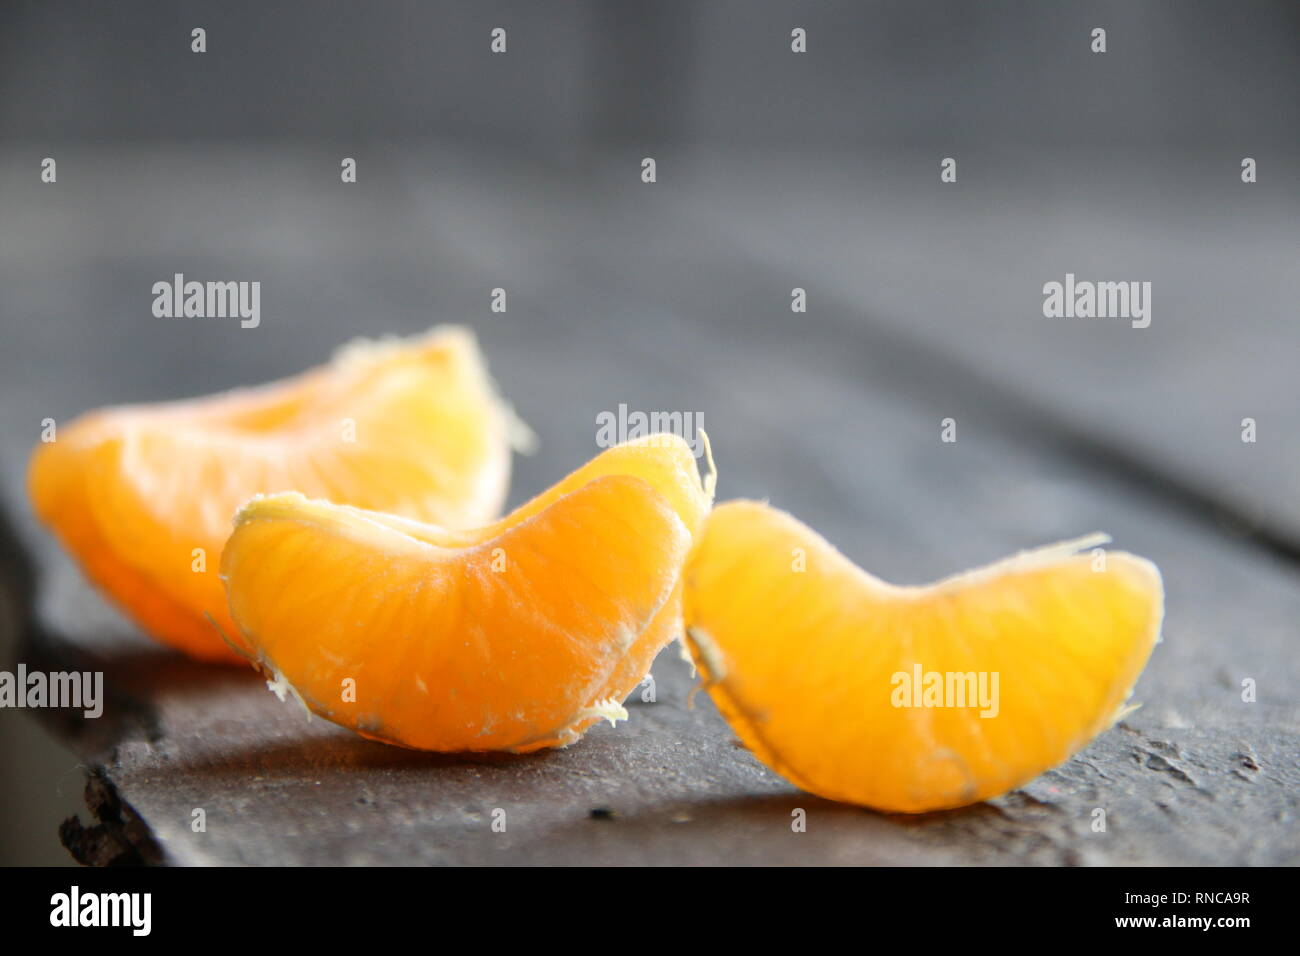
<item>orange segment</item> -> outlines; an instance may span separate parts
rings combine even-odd
[[[680,572],[693,535],[712,502],[684,441],[656,437],[612,448],[503,520],[473,532],[448,530],[389,515],[307,500],[296,493],[256,499],[241,510],[221,560],[232,612],[256,663],[272,678],[272,689],[291,690],[310,710],[371,738],[415,748],[442,751],[530,750],[570,744],[599,719],[627,718],[621,704],[644,677],[658,651],[681,632]]]
[[[1126,553],[1076,554],[1077,549],[1107,540],[1102,536],[1027,553],[927,587],[893,587],[865,573],[797,519],[760,503],[737,500],[717,507],[708,518],[687,567],[685,589],[687,643],[711,696],[740,739],[769,767],[812,794],[889,811],[916,812],[957,807],[1000,795],[1067,759],[1114,722],[1160,635],[1164,595],[1158,570],[1150,562]]]
[[[503,502],[509,475],[509,414],[495,395],[471,333],[447,327],[413,339],[355,343],[340,350],[328,365],[271,385],[187,401],[115,408],[94,412],[58,429],[57,440],[36,449],[29,470],[29,492],[37,513],[79,561],[90,579],[150,634],[197,657],[235,660],[206,615],[233,631],[216,565],[235,511],[254,494],[290,490],[457,527],[475,526],[496,517]]]

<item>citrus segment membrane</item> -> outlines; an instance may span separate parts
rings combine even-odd
[[[90,413],[57,429],[56,440],[38,447],[29,467],[29,492],[37,514],[56,534],[94,584],[150,634],[199,658],[234,660],[208,617],[233,632],[216,566],[235,511],[254,494],[298,490],[315,497],[436,521],[450,527],[474,527],[499,515],[508,482],[513,415],[496,396],[471,333],[457,328],[440,328],[415,338],[353,343],[340,349],[329,364],[281,382],[193,400],[112,408]]]
[[[571,744],[598,721],[627,719],[621,703],[645,677],[657,652],[681,633],[681,570],[693,536],[711,503],[686,443],[658,437],[610,449],[501,521],[473,531],[450,529],[288,494],[257,498],[240,511],[222,560],[231,610],[251,659],[280,689],[291,688],[311,711],[374,739],[420,749],[443,751],[533,750]]]
[[[686,643],[712,698],[739,737],[764,763],[803,789],[830,798],[890,811],[915,812],[956,807],[1002,794],[1069,758],[1115,720],[1160,635],[1164,591],[1155,565],[1122,551],[1075,553],[1107,539],[1095,536],[1025,554],[924,587],[891,586],[865,573],[797,519],[758,502],[736,501],[713,509],[688,564],[685,582]]]

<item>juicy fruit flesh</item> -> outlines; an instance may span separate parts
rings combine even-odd
[[[502,521],[473,532],[451,531],[381,514],[283,495],[255,500],[242,510],[222,561],[232,612],[255,661],[278,683],[291,688],[312,711],[375,739],[427,750],[531,750],[571,743],[596,721],[625,715],[620,704],[645,676],[657,652],[681,632],[680,573],[693,533],[710,505],[685,442],[659,447],[644,441],[609,450]]]
[[[892,587],[866,574],[796,519],[756,502],[732,502],[715,508],[687,565],[685,599],[689,646],[716,703],[743,742],[776,771],[811,793],[889,811],[916,812],[960,806],[999,795],[1063,761],[1112,723],[1158,639],[1164,603],[1158,571],[1147,561],[1118,551],[1105,554],[1105,570],[1094,570],[1094,558],[1059,548],[1030,553],[926,588]],[[986,706],[978,700],[982,674]]]
[[[200,658],[235,660],[208,617],[233,632],[216,566],[235,511],[254,494],[291,490],[463,528],[494,519],[504,499],[509,470],[508,413],[496,398],[471,335],[458,329],[438,329],[420,338],[346,346],[330,364],[281,383],[201,399],[96,411],[60,428],[55,442],[41,446],[32,458],[28,488],[38,515],[55,530],[91,580],[152,635]]]

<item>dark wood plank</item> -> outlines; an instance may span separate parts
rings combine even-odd
[[[354,193],[335,186],[331,154],[93,154],[84,163],[102,177],[51,200],[20,189],[0,273],[7,296],[6,338],[18,356],[0,385],[4,492],[43,573],[31,656],[102,664],[116,697],[101,726],[65,728],[175,863],[570,863],[1283,863],[1300,859],[1295,829],[1300,719],[1292,690],[1300,673],[1292,648],[1300,598],[1293,564],[1198,521],[1108,463],[1071,457],[959,378],[946,377],[942,353],[901,347],[866,323],[788,312],[789,275],[735,239],[736,221],[709,227],[621,167],[548,166],[436,148],[417,154],[380,151],[369,164],[381,171]],[[512,497],[524,499],[595,453],[595,415],[618,406],[700,412],[719,457],[721,497],[762,496],[802,516],[878,575],[920,582],[1026,547],[1100,528],[1162,565],[1169,594],[1167,635],[1137,690],[1144,707],[1073,760],[1005,798],[963,811],[906,820],[839,806],[798,793],[741,750],[703,695],[688,709],[691,674],[669,651],[656,664],[657,702],[631,702],[628,724],[597,729],[571,749],[526,757],[435,757],[368,743],[276,700],[253,675],[189,664],[149,644],[91,593],[22,507],[22,460],[45,414],[61,418],[93,404],[195,393],[296,371],[353,334],[417,330],[436,318],[469,321],[483,338],[496,378],[543,439],[540,453],[519,462]],[[148,285],[180,269],[196,275],[263,279],[265,318],[259,330],[153,319]],[[489,313],[488,290],[509,288],[509,312]],[[1260,682],[1259,703],[1243,704],[1238,685],[1247,676]],[[939,442],[939,420],[959,419],[957,444]],[[1092,809],[1102,806],[1111,824],[1107,834],[1091,833]],[[792,808],[809,811],[808,833],[790,832]],[[961,360],[977,351],[970,336],[947,341]],[[190,831],[191,811],[207,810],[207,833]],[[495,808],[507,811],[507,833],[490,830]]]
[[[940,183],[940,160],[952,151],[867,150],[854,155],[749,151],[688,153],[667,164],[663,193],[699,234],[744,250],[791,286],[806,286],[817,319],[853,327],[897,348],[927,352],[1014,417],[1017,405],[1076,453],[1108,458],[1201,510],[1222,510],[1232,523],[1294,554],[1300,547],[1300,422],[1293,397],[1300,343],[1295,304],[1300,295],[1299,167],[1295,152],[1269,151],[1269,175],[1250,185],[1240,182],[1240,156],[1228,151],[1038,150],[1030,161],[1022,148],[958,150],[958,182]],[[1088,281],[1150,281],[1151,325],[1141,329],[1122,319],[1044,318],[1043,285],[1069,274]],[[1255,419],[1257,441],[1243,443],[1243,419]],[[919,387],[942,389],[942,382],[918,381]]]

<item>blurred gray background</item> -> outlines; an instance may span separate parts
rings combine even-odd
[[[1289,693],[1245,717],[1226,717],[1206,687],[1233,688],[1240,672],[1295,673],[1296,560],[1300,553],[1300,410],[1294,396],[1300,345],[1300,5],[1293,2],[593,2],[379,2],[5,3],[0,21],[0,497],[40,575],[35,624],[74,641],[136,640],[132,627],[94,598],[32,520],[22,491],[25,460],[44,416],[64,419],[95,405],[199,394],[293,373],[324,359],[340,340],[458,321],[474,327],[505,393],[542,437],[542,452],[518,463],[511,501],[527,497],[594,453],[594,415],[620,405],[701,413],[720,457],[722,496],[765,496],[802,517],[883,578],[930,579],[1020,548],[1102,527],[1165,567],[1176,644],[1153,663],[1150,719],[1174,728],[1285,727],[1293,765],[1296,711]],[[26,715],[0,710],[0,862],[67,862],[53,831],[80,804],[81,752]],[[243,331],[234,320],[155,320],[150,285],[173,275],[262,281],[262,327]],[[1081,278],[1153,282],[1153,325],[1140,331],[1119,320],[1044,320],[1041,286],[1070,272]],[[5,599],[25,609],[34,592],[11,572]],[[957,445],[938,443],[940,420],[959,421]],[[12,662],[22,626],[9,624],[0,647]],[[357,158],[358,183],[339,182],[341,158]],[[807,289],[809,313],[790,313],[791,288]],[[489,290],[507,288],[509,312],[489,311]],[[1259,443],[1240,442],[1242,418],[1258,420]],[[942,158],[958,160],[958,182],[939,182]],[[489,31],[507,29],[507,53],[490,53]],[[1242,157],[1258,161],[1258,183],[1241,183]],[[40,182],[42,158],[57,159],[58,183]],[[790,52],[792,28],[807,29],[807,54]],[[644,156],[657,159],[658,182],[639,181]],[[207,53],[191,53],[191,28],[207,30]],[[1090,52],[1092,28],[1107,30],[1107,53]]]
[[[519,148],[579,149],[609,144],[749,144],[770,147],[1035,146],[1138,148],[1294,147],[1300,8],[1290,2],[980,2],[782,2],[743,0],[633,4],[590,2],[306,2],[128,3],[6,3],[0,69],[6,93],[0,115],[8,144],[168,141],[196,143],[461,139]],[[492,58],[486,37],[498,25],[513,35],[506,57]],[[789,58],[789,31],[799,25],[809,32],[808,56]],[[197,25],[208,30],[208,54],[191,55],[188,34]],[[1095,26],[1108,30],[1107,55],[1094,57],[1087,38]]]

